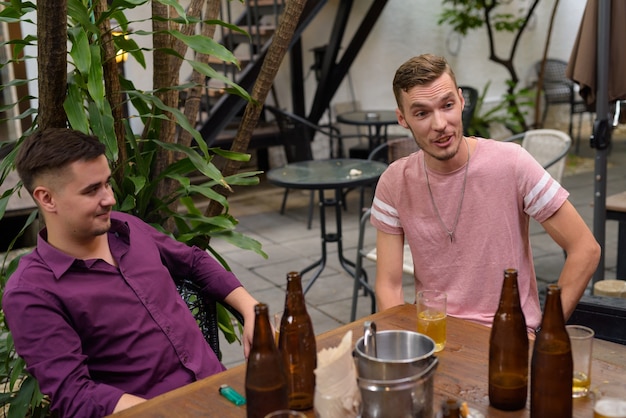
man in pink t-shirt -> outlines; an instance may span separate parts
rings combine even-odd
[[[379,181],[372,208],[371,222],[377,229],[377,257],[376,297],[380,311],[404,302],[402,279],[403,246],[406,239],[415,263],[415,289],[440,289],[448,293],[448,314],[490,325],[498,305],[505,268],[517,268],[521,302],[530,331],[540,324],[541,315],[529,236],[529,218],[533,217],[566,252],[567,257],[558,281],[562,289],[562,301],[565,318],[570,316],[598,264],[601,249],[589,229],[568,199],[568,194],[525,150],[516,144],[463,136],[462,115],[464,100],[452,70],[443,57],[426,54],[408,60],[397,71],[392,85],[398,106],[396,111],[399,124],[410,130],[421,150],[391,164]]]

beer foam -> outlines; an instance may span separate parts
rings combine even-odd
[[[603,398],[596,402],[594,409],[596,414],[600,414],[608,418],[621,418],[626,417],[626,400],[617,398]]]

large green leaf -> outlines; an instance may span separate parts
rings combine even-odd
[[[186,20],[186,13],[185,9],[181,6],[179,0],[153,0],[158,2],[171,7],[175,9],[177,15],[181,18]]]
[[[154,140],[157,142],[164,148],[170,151],[176,151],[185,154],[199,171],[206,176],[222,184],[224,179],[221,173],[217,167],[205,159],[191,148],[179,144],[167,143]]]
[[[68,16],[75,26],[80,26],[88,33],[94,34],[99,33],[98,27],[94,23],[91,18],[91,12],[87,8],[84,3],[80,0],[67,0],[67,12]]]
[[[244,89],[223,74],[213,69],[213,68],[206,64],[195,61],[187,61],[193,68],[193,69],[209,78],[218,80],[227,84],[233,88],[232,92],[249,101],[253,100],[249,93]]]
[[[111,4],[111,9],[132,9],[138,6],[140,6],[146,3],[149,3],[150,0],[114,0]]]
[[[193,50],[200,53],[213,56],[223,61],[234,64],[239,68],[239,63],[238,61],[231,51],[211,38],[201,35],[185,35],[177,31],[171,31],[172,35],[182,41]]]
[[[262,245],[260,242],[235,231],[225,231],[223,232],[219,232],[212,234],[212,238],[218,238],[224,240],[237,247],[242,249],[247,250],[253,251],[261,256],[267,260],[268,256],[262,249]]]
[[[90,47],[91,53],[91,61],[92,65],[90,65],[88,73],[88,90],[92,100],[97,103],[98,107],[102,109],[105,105],[104,75],[101,58],[101,48],[97,45],[93,45]]]
[[[116,162],[118,158],[118,151],[119,151],[115,134],[114,121],[109,103],[108,101],[103,101],[103,108],[98,108],[95,102],[89,102],[89,114],[91,125],[92,132],[106,145],[106,152],[107,158],[111,161]]]
[[[179,126],[189,132],[195,140],[205,155],[208,153],[208,148],[204,140],[200,134],[189,122],[184,114],[178,109],[166,105],[156,96],[137,91],[129,92],[129,95],[137,96],[146,102],[152,104],[156,108],[164,112],[171,113]],[[152,117],[159,117],[153,110]]]
[[[141,49],[138,45],[135,40],[127,36],[120,35],[113,36],[113,39],[117,50],[125,51],[132,55],[139,64],[146,70],[146,63],[144,55]]]
[[[69,53],[76,67],[81,74],[88,74],[91,63],[91,54],[86,32],[80,27],[73,27],[68,30],[68,34],[72,42],[72,46]]]
[[[210,151],[223,157],[235,161],[246,162],[250,161],[251,155],[244,153],[236,152],[219,148],[210,148]]]
[[[21,384],[20,389],[16,394],[14,398],[11,402],[8,418],[16,417],[22,418],[27,416],[30,405],[30,403],[35,391],[38,387],[34,378],[30,377],[26,377]]]
[[[77,84],[73,81],[74,77],[71,74],[68,84],[67,95],[63,105],[65,111],[70,125],[74,129],[88,134],[90,130],[88,116],[85,111],[84,106],[84,101],[81,90]]]

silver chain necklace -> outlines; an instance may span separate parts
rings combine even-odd
[[[467,140],[468,139],[464,137],[467,148],[468,154],[467,161],[465,167],[464,176],[460,199],[452,229],[448,229],[443,220],[434,199],[429,180],[429,178],[425,160],[425,155],[423,155],[423,165],[427,183],[430,198],[434,209],[440,224],[443,229],[447,234],[449,238],[451,243],[454,241],[454,236],[457,226],[459,219],[463,201],[465,192],[468,171],[470,158],[470,154],[469,145]]]

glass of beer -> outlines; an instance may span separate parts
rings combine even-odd
[[[416,296],[417,314],[417,331],[433,339],[435,343],[435,352],[443,351],[446,341],[446,320],[447,298],[446,293],[438,290],[422,290],[417,292]]]
[[[570,338],[573,361],[573,387],[572,396],[575,398],[587,396],[589,392],[590,384],[590,378],[592,358],[592,351],[594,332],[592,329],[581,325],[567,325],[566,328]]]
[[[626,384],[619,382],[605,382],[594,391],[595,398],[594,407],[594,418],[626,418]]]

